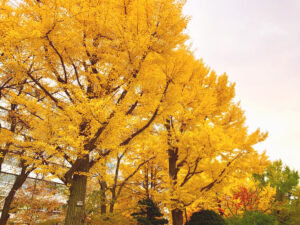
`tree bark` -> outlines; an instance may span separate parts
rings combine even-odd
[[[169,175],[172,181],[173,185],[176,185],[177,183],[177,174],[178,172],[176,164],[177,162],[178,156],[175,149],[171,150],[169,150]],[[183,211],[180,209],[176,208],[171,211],[172,217],[173,225],[183,225]]]
[[[107,185],[105,181],[100,181],[100,203],[101,213],[102,215],[106,214],[107,207],[106,206],[107,202],[106,197],[106,193]]]
[[[172,217],[173,225],[182,225],[183,223],[183,211],[179,209],[175,209],[170,213],[172,213]]]
[[[177,185],[177,178],[178,170],[177,166],[178,154],[178,150],[175,148],[168,150],[169,156],[169,175],[174,186]],[[183,225],[183,212],[181,209],[177,208],[176,208],[171,211],[172,217],[173,225]]]
[[[85,174],[79,174],[82,173],[87,173],[89,170],[89,157],[88,155],[81,159],[80,165],[77,170],[76,172],[71,179],[70,194],[68,202],[68,207],[65,222],[66,225],[82,225],[84,224],[86,215],[85,210],[86,184],[87,186],[87,175]]]
[[[115,168],[114,182],[113,186],[111,190],[111,200],[109,210],[110,213],[113,213],[114,209],[115,202],[116,200],[116,195],[118,179],[119,171],[120,164],[122,157],[118,156],[117,159],[116,170]]]
[[[175,149],[173,148],[168,150],[169,160],[169,175],[174,185],[178,184],[177,183],[177,173],[178,175],[177,164],[178,156],[177,149]]]
[[[178,166],[177,168],[178,154],[178,148],[172,146],[172,142],[171,125],[172,124],[171,120],[167,119],[166,122],[165,126],[167,131],[168,131],[168,143],[169,147],[168,151],[169,161],[168,159],[169,165],[169,176],[171,180],[173,186],[176,186],[177,184]],[[183,212],[181,209],[177,208],[171,210],[173,225],[183,225]]]
[[[2,211],[0,221],[0,225],[6,225],[9,218],[9,214],[10,208],[17,190],[23,185],[27,178],[29,174],[30,173],[26,173],[26,169],[22,169],[21,174],[17,176],[14,182],[13,186],[10,191],[8,195],[5,199],[4,205]]]
[[[112,213],[113,213],[114,209],[114,202],[111,202],[110,205],[109,212]]]
[[[146,165],[145,172],[145,182],[143,182],[146,194],[146,198],[149,199],[150,199],[149,188],[149,179],[148,174],[149,176],[148,172],[149,173],[148,167]]]

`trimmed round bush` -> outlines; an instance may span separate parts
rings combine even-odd
[[[193,214],[190,219],[191,220],[187,222],[186,225],[226,225],[226,223],[224,219],[218,214],[215,212],[211,210],[202,210],[199,212],[193,213]]]

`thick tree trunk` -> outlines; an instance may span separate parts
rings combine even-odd
[[[170,213],[172,213],[172,217],[173,225],[182,225],[183,223],[183,211],[179,209],[175,209]]]
[[[174,147],[173,147],[172,143],[171,124],[172,124],[171,120],[167,119],[166,122],[165,126],[167,131],[168,131],[168,143],[169,147],[168,151],[169,161],[169,176],[173,186],[176,186],[177,184],[178,166],[177,168],[178,154],[178,148]],[[176,208],[171,210],[172,218],[173,225],[183,225],[183,211],[180,209]]]
[[[13,186],[10,191],[8,195],[5,199],[4,205],[2,211],[0,221],[0,225],[6,225],[9,218],[9,214],[10,208],[17,190],[23,185],[26,180],[27,176],[28,178],[29,173],[25,173],[25,169],[24,171],[22,170],[21,174],[17,176],[14,182]]]
[[[177,178],[178,170],[177,166],[178,154],[178,149],[174,148],[168,150],[169,156],[169,175],[174,186],[177,185]],[[183,211],[180,209],[176,208],[171,211],[172,217],[173,225],[183,225]]]
[[[178,184],[177,183],[177,176],[178,172],[177,167],[177,163],[178,157],[177,150],[176,148],[174,149],[170,149],[168,150],[169,160],[169,175],[174,185]]]
[[[86,214],[85,213],[85,200],[86,194],[87,176],[84,174],[76,174],[81,172],[86,173],[89,171],[89,157],[87,156],[82,159],[79,167],[75,174],[73,176],[71,182],[70,190],[70,194],[68,202],[68,207],[65,222],[66,225],[83,225],[85,221]]]
[[[177,165],[177,158],[178,160],[177,150],[175,149],[170,149],[169,152],[169,175],[172,181],[173,185],[176,185],[177,183],[177,172],[178,174]],[[183,211],[180,209],[176,208],[171,211],[172,217],[173,225],[183,225]]]

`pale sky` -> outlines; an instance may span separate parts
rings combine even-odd
[[[190,15],[191,19],[188,28],[188,33],[191,38],[192,48],[198,58],[203,58],[204,62],[219,74],[226,72],[232,82],[236,82],[236,99],[241,101],[241,105],[246,112],[247,120],[250,130],[259,128],[270,133],[268,139],[257,147],[260,151],[266,150],[271,160],[282,159],[285,164],[300,171],[300,64],[300,0],[188,0],[185,9],[185,14]]]

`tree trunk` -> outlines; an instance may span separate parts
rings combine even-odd
[[[8,195],[5,199],[4,205],[2,211],[0,221],[0,225],[6,225],[9,218],[9,214],[10,208],[17,190],[23,185],[25,181],[29,174],[22,170],[21,174],[17,176],[14,182],[13,186],[10,191]]]
[[[114,209],[115,201],[116,203],[116,195],[118,179],[119,170],[120,164],[122,157],[118,156],[117,159],[116,170],[115,168],[114,182],[113,186],[111,190],[111,200],[109,210],[110,213],[113,213]]]
[[[68,207],[65,221],[65,225],[83,225],[85,221],[85,201],[86,193],[87,177],[84,173],[80,175],[76,173],[82,173],[80,172],[87,173],[89,170],[89,157],[87,154],[81,161],[80,165],[78,169],[71,179],[70,194],[68,202]]]
[[[106,203],[101,203],[101,215],[107,214],[106,213]]]
[[[110,204],[109,212],[112,213],[114,212],[114,205],[115,203],[113,199]]]
[[[146,193],[146,198],[149,199],[150,199],[149,188],[149,179],[148,174],[149,176],[148,172],[149,173],[148,167],[146,165],[145,172],[145,180],[144,184],[143,182]]]
[[[178,166],[177,168],[178,154],[178,148],[174,147],[173,147],[172,143],[171,124],[172,124],[171,119],[167,119],[166,122],[165,126],[167,131],[168,131],[168,143],[169,147],[168,151],[169,161],[168,159],[169,167],[169,176],[173,186],[176,186],[177,184]],[[183,225],[183,211],[180,209],[176,208],[171,210],[172,218],[173,225]]]
[[[178,157],[177,150],[176,148],[174,149],[170,149],[168,150],[169,160],[169,175],[174,185],[178,184],[177,183],[177,173],[178,175],[177,163]]]
[[[169,175],[174,186],[177,185],[177,178],[178,170],[177,166],[178,154],[178,150],[175,148],[168,150],[169,156]],[[180,209],[176,208],[171,211],[172,217],[173,225],[183,225],[183,211]]]
[[[169,175],[172,181],[172,184],[175,186],[177,183],[177,172],[178,174],[177,165],[177,158],[178,160],[177,150],[173,149],[174,150],[169,149],[171,150],[168,150],[169,154]],[[173,225],[183,225],[183,211],[180,209],[176,208],[171,211],[172,217]]]
[[[185,222],[189,221],[188,220],[186,207],[184,210],[185,218]]]
[[[102,215],[106,214],[106,202],[107,204],[106,197],[106,193],[107,185],[105,181],[100,181],[100,203],[101,213]]]
[[[9,218],[9,211],[15,195],[17,190],[22,186],[29,174],[26,173],[26,169],[27,167],[22,162],[22,167],[21,174],[17,176],[14,182],[13,186],[5,200],[1,215],[0,221],[0,225],[6,225],[7,222]],[[10,147],[11,143],[8,143],[5,145],[5,149],[0,149],[0,155],[1,153],[0,162],[0,173],[2,170],[2,166],[6,155]],[[10,116],[11,122],[10,127],[10,131],[14,133],[16,128],[16,117],[14,116]],[[11,112],[15,111],[17,106],[15,104],[11,104]]]
[[[183,211],[179,209],[175,209],[170,213],[172,213],[172,217],[173,225],[182,225],[183,223]]]

